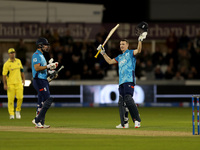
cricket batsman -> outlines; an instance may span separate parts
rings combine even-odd
[[[3,66],[3,72],[2,74],[3,76],[4,90],[7,90],[8,104],[8,110],[10,117],[10,119],[14,119],[15,118],[14,114],[15,114],[16,115],[16,119],[21,119],[21,113],[20,115],[21,110],[21,106],[23,101],[23,84],[25,84],[25,79],[24,70],[20,59],[16,58],[15,57],[15,49],[13,48],[11,48],[8,50],[9,58],[5,63]],[[17,103],[16,112],[14,113],[14,104],[15,96],[17,100]]]
[[[141,119],[136,105],[133,99],[134,87],[136,83],[135,75],[136,61],[136,55],[140,53],[141,53],[142,47],[142,41],[146,38],[147,34],[147,32],[142,32],[144,33],[141,33],[138,39],[138,44],[137,49],[133,50],[128,50],[129,44],[128,40],[124,39],[120,41],[120,50],[123,52],[115,58],[111,59],[105,52],[105,51],[104,47],[100,44],[97,49],[97,50],[101,50],[100,54],[101,53],[105,60],[108,64],[117,64],[118,62],[119,72],[119,100],[118,104],[120,117],[121,124],[115,127],[117,128],[129,128],[128,120],[127,115],[126,115],[129,109],[129,111],[132,119],[135,124],[135,128],[139,128],[141,125]],[[143,23],[139,26],[142,28],[146,28],[147,31],[148,24]],[[125,108],[127,107],[128,109]]]
[[[49,61],[49,64],[47,64],[46,60],[43,54],[43,53],[48,52],[49,52],[49,45],[50,45],[47,40],[47,39],[40,37],[36,42],[37,49],[35,53],[32,56],[32,69],[33,81],[33,85],[36,90],[38,94],[38,99],[36,117],[32,121],[36,128],[47,128],[51,127],[49,125],[45,125],[45,116],[47,111],[50,107],[53,101],[53,99],[50,95],[49,87],[49,83],[47,79],[47,69],[49,69],[52,73],[52,70],[56,69],[58,65],[58,62],[53,63],[53,61]]]

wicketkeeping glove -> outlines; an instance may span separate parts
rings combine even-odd
[[[139,36],[138,41],[143,41],[145,38],[146,40],[147,32],[144,32]]]
[[[100,44],[97,49],[97,51],[101,50],[100,52],[103,56],[105,54],[105,50],[103,46]]]

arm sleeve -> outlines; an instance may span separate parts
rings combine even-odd
[[[119,60],[118,56],[114,58],[117,63],[118,63],[118,58]]]
[[[6,62],[3,66],[2,76],[3,74],[4,76],[8,74],[8,68],[6,64]]]
[[[134,50],[130,50],[130,53],[132,57],[136,56],[134,54]]]
[[[23,72],[24,72],[23,66],[21,62],[21,60],[19,60],[20,64],[20,71]]]
[[[42,63],[41,62],[41,60],[38,54],[34,54],[32,58],[32,61],[33,65],[38,64]]]

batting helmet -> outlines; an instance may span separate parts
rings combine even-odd
[[[51,45],[47,42],[49,41],[45,38],[41,37],[36,41],[36,44],[38,48],[42,48],[44,44],[45,45]]]
[[[135,31],[136,35],[138,35],[138,36],[144,32],[147,32],[148,30],[148,24],[147,23],[143,21],[143,22],[140,23],[136,26]]]

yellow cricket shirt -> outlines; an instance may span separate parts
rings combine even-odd
[[[13,63],[10,59],[10,57],[5,63],[3,67],[3,70],[2,75],[6,75],[7,81],[7,85],[11,84],[15,84],[22,83],[21,71],[22,73],[23,71],[23,67],[21,63],[21,60],[16,58],[15,59]]]

